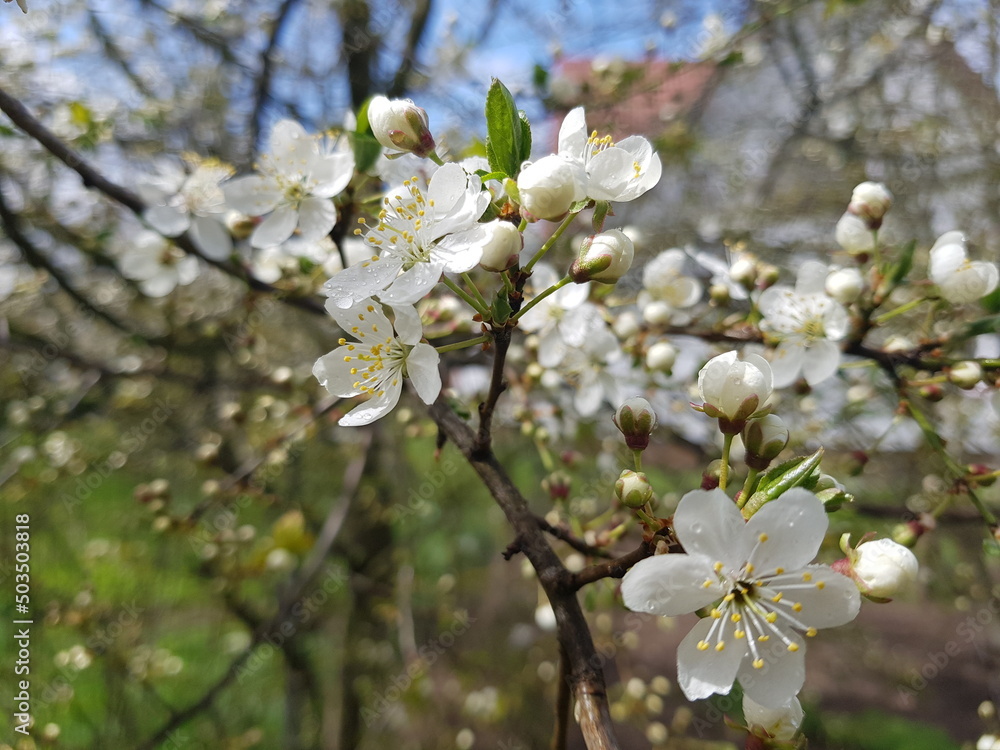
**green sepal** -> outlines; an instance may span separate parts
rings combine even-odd
[[[505,324],[512,313],[512,309],[506,291],[502,289],[497,292],[491,306],[492,320],[494,324],[499,325]]]

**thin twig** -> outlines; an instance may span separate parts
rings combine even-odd
[[[610,553],[603,548],[591,545],[571,533],[567,528],[550,524],[544,517],[536,516],[537,521],[540,528],[547,533],[564,542],[577,551],[588,556],[603,557],[610,557]]]

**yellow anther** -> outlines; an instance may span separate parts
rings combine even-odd
[[[772,602],[777,603],[781,601],[783,597],[783,592],[779,592],[774,596],[771,599]]]
[[[817,633],[817,632],[816,628],[811,627],[807,629],[806,633],[807,637],[815,637]]]
[[[770,612],[765,616],[765,620],[769,623],[773,624],[777,619],[777,612]]]
[[[348,356],[344,356],[344,362],[350,362],[352,359],[352,357]]]
[[[707,579],[703,582],[702,587],[706,589],[711,587],[713,583],[713,581],[709,579]]]
[[[759,542],[763,543],[767,541],[769,537],[766,533],[761,533],[758,538]]]
[[[792,605],[792,609],[796,612],[801,612],[802,608],[802,604],[797,602]]]
[[[764,667],[764,660],[760,658],[756,658],[752,663],[753,667],[756,669],[760,669]]]
[[[788,644],[787,649],[790,652],[797,652],[799,649],[798,643],[797,645],[795,642]]]
[[[740,639],[744,638],[745,636],[745,631],[739,629],[735,629],[734,634],[735,638]]]
[[[367,309],[368,312],[374,312],[374,306],[372,305],[368,305],[366,309]]]
[[[805,582],[811,582],[812,580],[812,574],[808,572],[804,572],[802,575],[802,580]]]
[[[775,570],[775,575],[780,575],[784,573],[785,569],[781,567],[777,567]]]
[[[716,573],[721,573],[724,567],[724,565],[721,561],[717,561],[719,562],[714,563],[713,568]]]
[[[698,650],[703,651],[707,650],[709,647],[708,641],[702,640],[698,642],[697,646]]]
[[[816,584],[816,588],[819,590],[823,590],[825,587],[825,582],[823,581],[818,581]]]
[[[766,642],[770,640],[770,636],[768,635],[761,635],[756,639],[760,642]]]
[[[719,609],[715,608],[714,607],[711,611],[711,616],[715,619],[719,619],[722,617],[722,613]]]
[[[357,374],[358,370],[357,368],[351,368],[350,370],[350,374],[354,375]]]
[[[342,337],[338,339],[338,344],[342,346],[346,345],[347,344],[347,340]]]
[[[747,563],[745,569],[745,571],[748,575],[753,573],[753,572],[755,568],[753,564],[751,563]]]
[[[734,623],[740,622],[742,618],[741,614],[737,612],[733,612],[730,617],[730,620]]]
[[[714,647],[717,652],[721,652],[724,650],[725,646],[725,642],[723,641],[719,641]]]
[[[728,602],[729,602],[733,601],[735,597],[734,593],[730,592],[724,596],[723,601]]]

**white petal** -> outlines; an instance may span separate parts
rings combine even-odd
[[[440,373],[438,366],[440,357],[438,352],[431,345],[424,343],[417,343],[407,356],[406,361],[407,374],[421,400],[426,404],[431,404],[435,401],[441,390],[442,384]]]
[[[682,641],[677,651],[678,667],[678,681],[685,696],[690,700],[707,698],[714,694],[724,694],[729,692],[735,679],[745,652],[744,642],[739,640],[730,641],[727,648],[720,652],[711,647],[703,651],[697,648],[698,642],[705,640],[714,621],[712,618],[705,618],[698,623]]]
[[[825,286],[826,278],[829,273],[829,269],[827,265],[818,261],[807,261],[798,268],[795,290],[797,294],[825,294]]]
[[[232,254],[232,238],[221,222],[211,217],[194,217],[190,230],[191,239],[205,257],[214,260],[222,261],[227,259]]]
[[[337,195],[345,189],[352,178],[355,164],[353,154],[348,152],[329,155],[318,158],[312,162],[311,178],[315,183],[310,191],[313,196],[324,198],[331,198]]]
[[[804,566],[815,558],[828,527],[829,521],[822,502],[810,491],[797,487],[789,490],[778,498],[767,503],[749,519],[744,532],[756,546],[749,560],[755,566],[755,576],[769,576],[778,567],[793,571]],[[766,535],[766,541],[758,542],[762,535]]]
[[[250,175],[233,180],[223,186],[226,202],[231,208],[250,216],[260,216],[269,212],[275,208],[284,196],[273,180],[257,175]]]
[[[302,239],[306,241],[316,241],[328,234],[335,224],[337,214],[333,203],[330,199],[310,197],[301,201],[299,208],[298,225]]]
[[[398,274],[402,266],[402,261],[387,259],[386,260],[366,261],[342,270],[325,283],[322,290],[336,307],[346,309],[366,298],[381,292]]]
[[[424,297],[439,282],[442,272],[441,266],[432,262],[422,262],[416,264],[393,280],[385,291],[376,295],[387,304],[404,306],[414,304]]]
[[[362,391],[352,385],[359,380],[357,375],[350,372],[351,368],[356,366],[356,362],[345,362],[345,357],[353,357],[352,352],[346,346],[342,346],[319,358],[313,366],[313,374],[321,384],[333,395],[343,397],[350,397],[360,394]]]
[[[175,237],[185,231],[190,223],[190,217],[188,213],[172,206],[162,205],[155,205],[150,207],[144,212],[143,217],[151,226],[162,234],[169,237]]]
[[[358,426],[368,424],[384,416],[395,407],[399,400],[402,388],[401,381],[394,386],[389,382],[383,383],[382,395],[374,397],[358,406],[338,421],[339,426]]]
[[[305,170],[305,166],[313,160],[318,152],[318,146],[315,138],[309,135],[298,122],[286,119],[276,123],[271,132],[269,141],[270,155],[275,167],[285,174],[302,174]]]
[[[397,334],[397,338],[403,343],[409,345],[416,345],[423,336],[422,324],[419,313],[412,305],[393,307],[394,317],[393,326]]]
[[[665,616],[675,616],[690,613],[713,602],[725,594],[712,567],[712,559],[698,555],[684,554],[666,554],[647,558],[636,563],[624,576],[621,587],[624,605],[631,610]],[[713,584],[706,589],[703,585],[707,579]]]
[[[797,586],[793,589],[788,589],[782,601],[796,602],[802,605],[801,611],[794,613],[794,617],[807,626],[816,628],[835,627],[851,621],[857,616],[860,606],[860,595],[856,582],[825,565],[809,565],[802,570],[811,576],[810,587]],[[776,586],[774,590],[780,590],[782,586]]]
[[[676,535],[687,553],[706,557],[711,563],[720,562],[742,564],[751,550],[746,545],[745,529],[746,523],[735,503],[720,489],[707,490],[693,490],[683,496],[674,514],[674,527]]]
[[[277,208],[258,225],[251,236],[250,243],[253,247],[264,248],[280,244],[289,238],[292,234],[298,221],[298,215],[295,209],[288,205],[282,205]]]
[[[147,279],[140,282],[139,286],[142,292],[147,296],[155,298],[163,297],[171,293],[177,285],[177,276],[172,269],[163,269],[162,271]]]
[[[590,370],[581,375],[574,394],[574,407],[582,417],[591,417],[599,410],[604,397],[603,388],[594,371]]]
[[[467,272],[474,268],[482,259],[483,245],[486,240],[486,232],[481,225],[477,225],[471,229],[449,235],[437,243],[431,250],[431,259],[441,264],[445,271],[452,273],[462,273]]]
[[[841,358],[841,351],[837,344],[828,340],[818,340],[808,349],[808,355],[802,359],[802,373],[806,381],[810,386],[814,386],[834,375],[837,371]]]
[[[588,140],[585,118],[585,111],[583,107],[576,107],[566,115],[560,127],[558,138],[558,153],[578,158],[582,157],[587,146]]]
[[[468,176],[464,169],[457,163],[447,163],[436,171],[432,177],[428,186],[428,200],[434,202],[435,209],[442,214],[446,213],[459,202],[465,192],[468,185]]]
[[[193,282],[198,276],[200,272],[200,266],[197,257],[193,255],[186,255],[174,264],[173,269],[176,276],[178,285],[187,285]]]
[[[770,366],[774,381],[774,388],[778,389],[786,387],[795,382],[801,371],[805,354],[805,348],[796,342],[788,341],[783,341],[776,348],[770,362]]]
[[[328,299],[325,307],[340,327],[349,335],[361,340],[376,338],[381,342],[386,338],[391,338],[393,329],[391,324],[382,311],[380,305],[371,299],[366,298],[347,309],[337,306],[332,299]],[[365,341],[367,345],[372,341]]]
[[[757,643],[764,666],[759,669],[753,668],[750,653],[739,667],[738,678],[745,694],[761,705],[768,708],[779,708],[785,704],[801,690],[805,676],[805,645],[795,633],[786,633],[787,637],[799,645],[798,651],[788,651],[787,646],[779,639],[773,635],[766,644]]]
[[[133,248],[123,254],[119,261],[119,266],[123,275],[130,279],[143,280],[151,278],[160,272],[162,267],[157,254],[146,251],[142,248]]]
[[[936,244],[930,253],[930,260],[929,275],[931,280],[938,284],[943,283],[959,269],[966,260],[966,251],[963,243],[948,243]]]
[[[558,366],[566,354],[568,349],[559,333],[557,327],[551,327],[540,335],[538,350],[538,362],[544,368],[550,369]]]

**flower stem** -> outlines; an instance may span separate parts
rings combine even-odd
[[[489,317],[488,308],[483,306],[474,298],[462,289],[452,280],[446,274],[442,277],[445,285],[468,304],[481,315],[483,316],[484,320]]]
[[[487,342],[491,339],[491,335],[485,334],[481,336],[473,339],[471,339],[440,346],[435,348],[437,352],[442,353],[466,348]]]
[[[633,455],[635,470],[637,473],[642,471],[641,463],[642,449],[633,449]]]
[[[653,531],[657,530],[661,528],[659,523],[653,519],[641,508],[635,508],[634,511],[643,523]]]
[[[928,297],[921,297],[903,304],[896,308],[873,318],[873,323],[880,324],[890,319],[904,313],[917,307],[924,302],[928,301]]]
[[[523,217],[518,227],[518,232],[523,233],[527,227],[528,223],[527,219]]]
[[[739,497],[736,507],[743,508],[749,499],[756,484],[760,472],[751,468],[749,471]]]
[[[554,285],[546,289],[534,298],[523,307],[519,311],[512,319],[515,321],[519,319],[529,310],[539,302],[559,289],[573,281],[568,275]]]
[[[484,308],[489,309],[489,304],[482,295],[480,291],[467,272],[462,273],[462,278],[473,293],[476,298],[483,307]]]
[[[727,486],[729,470],[729,460],[732,444],[734,438],[734,434],[724,434],[724,442],[721,460],[720,473],[720,481],[719,488],[725,491]]]
[[[539,261],[568,227],[576,216],[576,213],[569,213],[559,226],[541,247],[524,268],[525,272],[530,273],[535,263]]]
[[[439,166],[443,166],[444,162],[436,152],[437,151],[432,151],[428,154],[428,158],[432,160],[436,164]]]
[[[509,296],[516,290],[510,278],[509,271],[505,271],[500,274],[506,292]]]
[[[881,262],[881,253],[879,248],[878,235],[878,229],[872,230],[873,242],[873,259],[875,268],[880,270]]]

